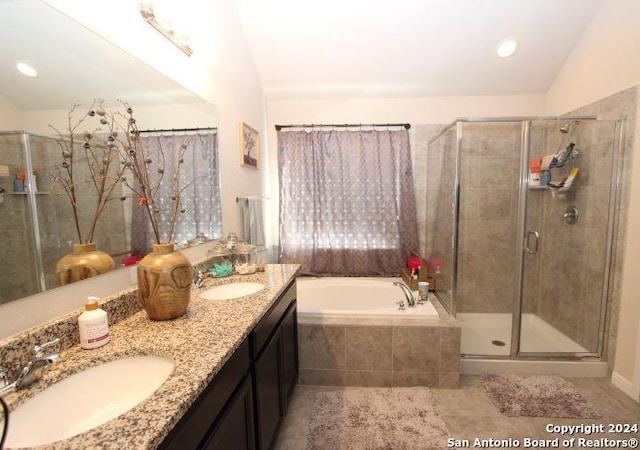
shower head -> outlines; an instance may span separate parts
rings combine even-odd
[[[579,121],[571,121],[559,128],[560,132],[565,133],[569,133],[573,125],[579,123]]]

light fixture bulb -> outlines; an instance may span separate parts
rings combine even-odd
[[[516,40],[512,38],[507,38],[500,42],[497,48],[497,54],[502,58],[506,58],[514,54],[518,47],[518,44]]]
[[[37,71],[30,65],[26,63],[22,62],[19,62],[15,65],[19,72],[26,76],[31,77],[36,77],[37,75]]]

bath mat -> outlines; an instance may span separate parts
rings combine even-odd
[[[557,376],[546,376],[534,375],[528,376],[506,375],[484,375],[481,382],[491,400],[501,413],[513,417],[519,416],[536,417],[578,418],[601,418],[600,414],[579,394],[572,384]]]
[[[436,412],[431,392],[425,387],[409,387],[405,388],[347,388],[343,390],[322,391],[315,394],[314,401],[313,415],[309,423],[309,430],[307,442],[308,449],[416,449],[445,448],[448,431],[445,424]]]

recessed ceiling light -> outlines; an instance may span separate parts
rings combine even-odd
[[[498,56],[503,57],[501,58],[506,58],[514,54],[517,49],[518,45],[516,40],[512,38],[507,38],[502,41],[498,44],[497,51]]]
[[[16,65],[17,69],[24,75],[30,77],[35,77],[37,76],[37,72],[33,67],[26,63],[22,62],[18,62]]]

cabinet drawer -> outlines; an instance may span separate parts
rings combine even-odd
[[[296,285],[294,279],[289,286],[279,298],[256,326],[251,334],[252,352],[253,359],[257,358],[270,337],[273,333],[289,307],[296,299]]]

